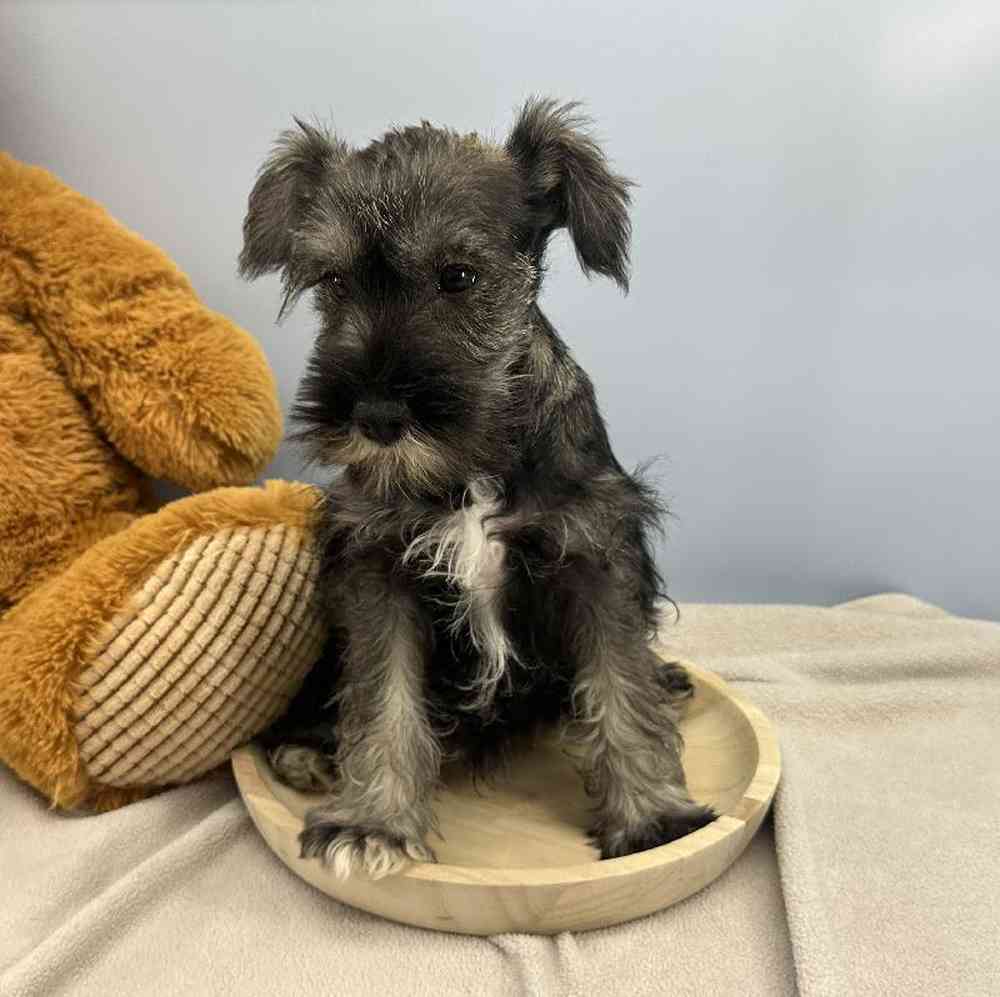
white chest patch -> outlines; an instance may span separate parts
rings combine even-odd
[[[506,572],[506,547],[502,540],[491,534],[491,524],[500,511],[502,504],[498,490],[489,479],[475,479],[468,487],[463,506],[444,517],[409,544],[403,558],[404,563],[416,560],[425,564],[424,576],[447,578],[457,593],[452,627],[457,628],[467,624],[474,645],[480,656],[480,667],[475,686],[470,686],[469,708],[479,710],[489,705],[499,684],[507,673],[508,663],[516,657],[501,620],[501,603]]]

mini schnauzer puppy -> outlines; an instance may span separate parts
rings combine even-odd
[[[323,129],[303,123],[281,135],[250,193],[239,272],[249,279],[280,269],[284,292],[281,315],[310,290],[321,325],[295,409],[312,460],[339,469],[321,508],[322,597],[333,628],[330,645],[284,718],[262,738],[279,778],[302,789],[329,791],[329,800],[307,813],[301,852],[328,862],[339,876],[359,869],[376,878],[434,856],[425,839],[434,826],[432,800],[443,759],[460,758],[480,773],[507,757],[513,743],[542,724],[563,721],[596,808],[592,835],[604,859],[654,847],[708,824],[717,815],[690,797],[682,768],[678,710],[693,688],[683,668],[662,664],[650,647],[663,590],[649,542],[662,510],[650,487],[624,470],[613,454],[591,382],[538,306],[546,245],[554,231],[567,228],[582,267],[628,286],[629,181],[614,174],[573,106],[535,99],[527,102],[503,146],[427,124],[393,130],[357,151]]]

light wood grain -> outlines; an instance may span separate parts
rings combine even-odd
[[[683,899],[712,882],[739,856],[762,821],[773,798],[780,774],[780,754],[773,730],[760,711],[736,697],[720,678],[685,661],[697,688],[682,723],[685,742],[684,766],[694,798],[713,805],[722,816],[710,825],[665,846],[602,862],[586,837],[589,804],[575,768],[553,737],[543,740],[529,753],[516,759],[509,776],[477,790],[462,770],[447,770],[435,806],[442,835],[430,838],[440,862],[414,865],[397,875],[375,882],[359,876],[339,881],[315,859],[301,860],[297,840],[304,812],[318,800],[276,783],[261,750],[251,745],[234,753],[233,766],[239,788],[258,829],[276,854],[299,876],[336,899],[387,918],[427,928],[476,934],[518,931],[545,933],[601,927],[640,917]]]

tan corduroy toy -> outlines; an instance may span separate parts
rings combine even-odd
[[[317,494],[306,486],[277,482],[246,488],[277,449],[282,426],[273,379],[261,350],[246,333],[200,303],[186,278],[162,252],[116,223],[101,207],[64,186],[50,174],[0,153],[0,759],[61,807],[112,808],[208,771],[280,713],[317,656],[324,635],[310,598],[316,571],[309,528]],[[155,510],[147,477],[165,478],[198,493]]]

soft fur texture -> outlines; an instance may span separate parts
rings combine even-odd
[[[266,489],[230,488],[180,501],[153,515],[146,476],[162,477],[193,489],[251,482],[275,452],[282,430],[273,376],[259,347],[246,333],[200,303],[186,278],[161,251],[119,225],[98,205],[66,187],[49,173],[0,154],[0,757],[60,805],[114,806],[147,792],[145,788],[125,790],[93,784],[80,760],[72,729],[75,677],[92,658],[94,637],[162,561],[198,536],[232,527],[287,523],[305,530],[316,498],[308,489],[276,483]]]
[[[613,172],[573,106],[533,99],[523,108],[504,146],[429,125],[396,129],[357,152],[320,128],[303,124],[281,136],[250,194],[240,266],[247,277],[280,269],[285,291],[284,310],[310,290],[321,325],[295,413],[315,461],[343,468],[328,489],[323,528],[326,606],[336,632],[328,657],[283,726],[269,734],[275,765],[298,783],[312,771],[338,773],[331,800],[308,814],[302,850],[331,862],[339,873],[357,866],[378,877],[428,853],[423,840],[434,822],[431,802],[442,758],[457,755],[482,772],[503,761],[514,743],[544,721],[564,720],[595,802],[594,834],[606,858],[667,842],[714,819],[713,813],[689,798],[680,761],[677,704],[691,689],[681,668],[661,670],[648,644],[663,591],[649,542],[662,510],[651,488],[621,467],[612,451],[591,383],[538,306],[546,246],[554,230],[567,229],[583,268],[628,286],[629,182]],[[278,751],[289,744],[314,747],[323,757],[305,765],[303,752]]]
[[[149,510],[139,486],[143,473],[195,489],[250,483],[274,453],[283,428],[273,377],[259,346],[226,318],[203,307],[178,268],[158,249],[114,222],[101,206],[72,191],[47,172],[0,154],[0,609],[16,601],[81,550],[128,524],[128,514]]]

